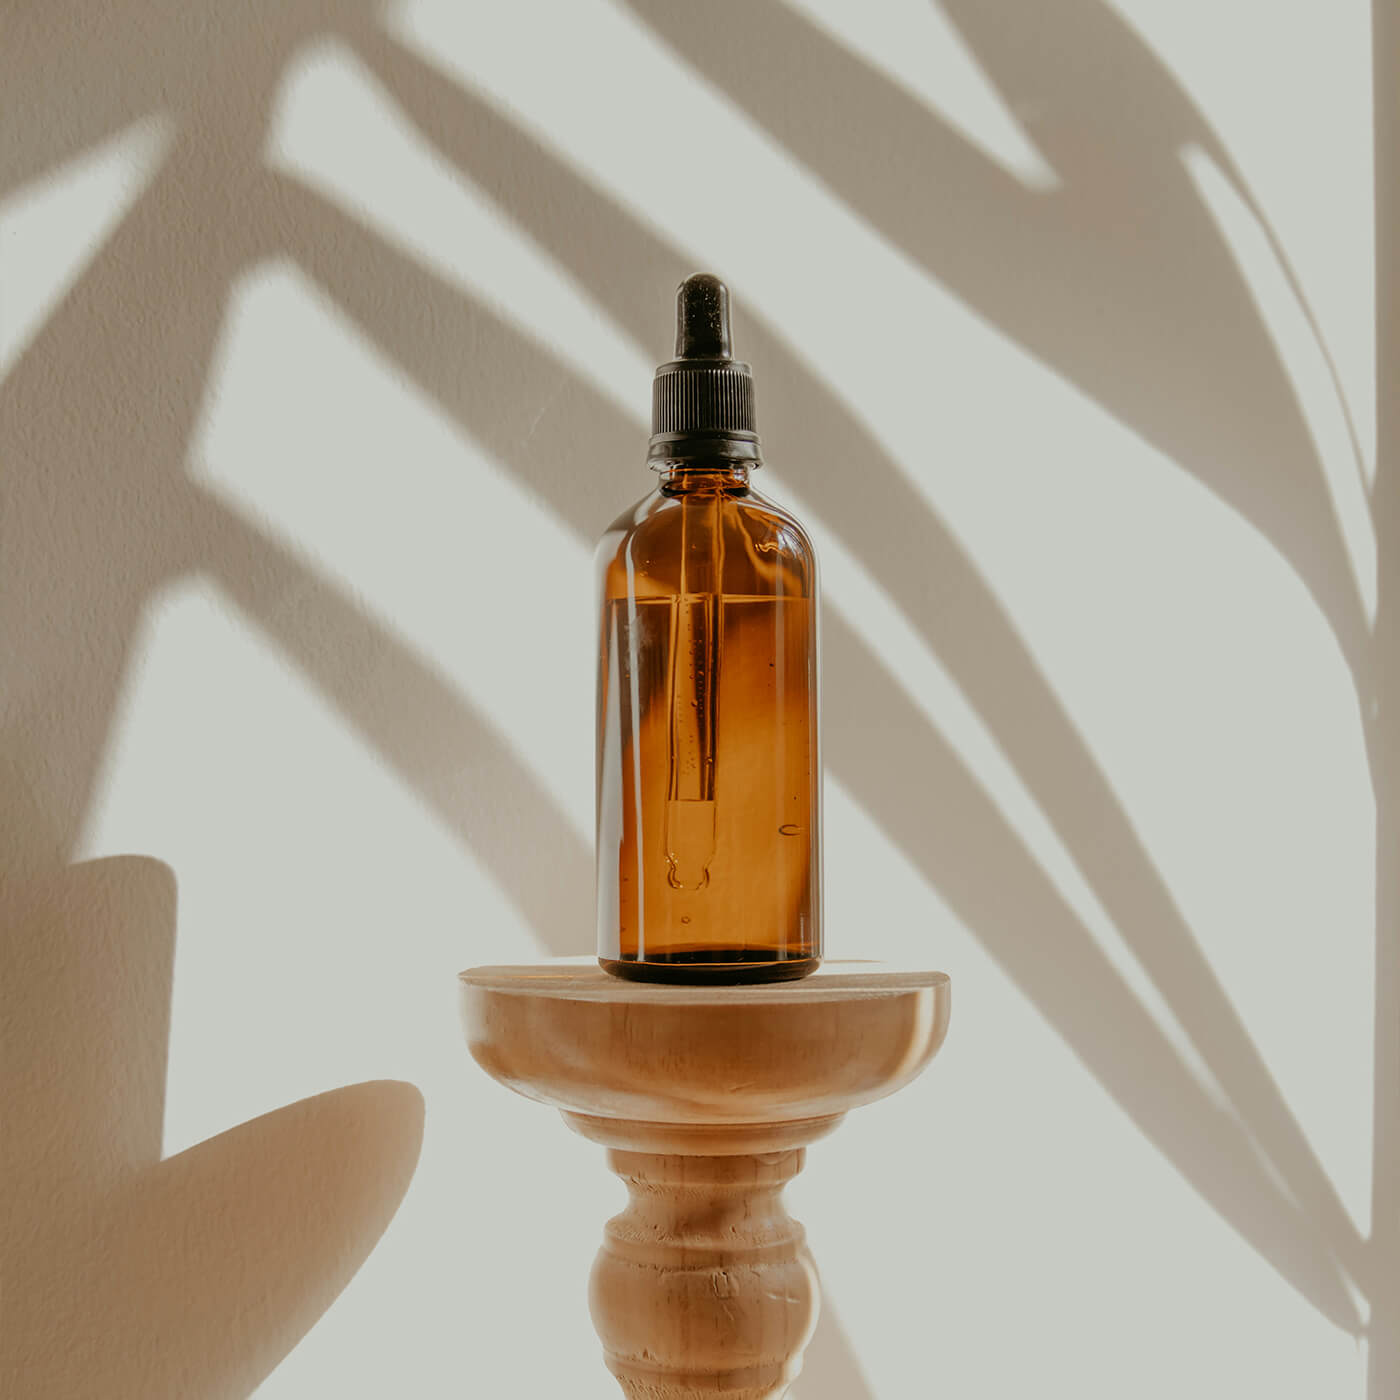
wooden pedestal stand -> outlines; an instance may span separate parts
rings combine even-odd
[[[888,1094],[914,1079],[941,1044],[948,1024],[950,980],[942,973],[895,971],[879,963],[830,963],[802,982],[745,987],[669,987],[619,981],[581,958],[529,966],[477,968],[462,974],[463,1017],[471,1053],[487,1072],[520,1094],[557,1108],[577,1132],[608,1147],[610,1164],[630,1190],[629,1208],[609,1222],[591,1279],[589,1307],[610,1368],[631,1400],[685,1400],[690,1397],[779,1400],[796,1377],[817,1316],[818,1285],[801,1226],[786,1214],[779,1193],[804,1162],[805,1145],[833,1129],[847,1111]]]

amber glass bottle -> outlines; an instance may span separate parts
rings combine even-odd
[[[753,490],[749,476],[760,465],[749,367],[731,358],[727,289],[714,277],[699,274],[680,285],[676,358],[656,371],[650,461],[659,476],[658,488],[612,524],[597,549],[601,610],[597,748],[598,949],[601,966],[620,977],[673,982],[752,982],[802,977],[815,970],[821,957],[821,770],[818,723],[818,609],[816,560],[810,542],[794,517]]]

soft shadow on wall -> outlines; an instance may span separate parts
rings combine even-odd
[[[248,1396],[308,1330],[358,1270],[396,1210],[417,1162],[424,1110],[416,1087],[394,1081],[357,1084],[288,1105],[162,1161],[162,1127],[177,900],[175,874],[157,861],[132,857],[68,865],[93,789],[134,632],[152,590],[196,565],[202,527],[181,483],[186,441],[226,294],[230,248],[219,229],[248,229],[235,210],[240,172],[254,169],[268,60],[265,36],[244,9],[231,19],[227,6],[131,5],[8,10],[0,72],[12,98],[0,175],[8,192],[143,115],[170,107],[179,129],[169,163],[49,318],[0,386],[0,439],[7,470],[0,497],[0,626],[6,653],[0,751],[0,1267],[4,1280],[0,1391],[33,1400]]]
[[[176,896],[172,871],[153,859],[118,857],[25,876],[8,869],[0,898],[0,1029],[0,1095],[6,1122],[0,1140],[0,1255],[6,1284],[0,1370],[4,1393],[36,1400],[96,1400],[100,1397],[248,1395],[300,1339],[359,1268],[395,1212],[416,1163],[422,1127],[422,1100],[411,1084],[364,1083],[316,1096],[252,1120],[165,1160],[160,1158]]]
[[[36,1046],[54,1048],[41,1009],[62,1008],[71,949],[93,939],[155,968],[139,997],[122,976],[90,984],[108,1039],[144,1065],[139,1113],[118,1129],[87,1102],[32,1096],[32,1138],[67,1137],[76,1163],[112,1156],[114,1136],[146,1121],[122,1220],[179,1225],[179,1210],[216,1215],[218,1164],[272,1171],[282,1125],[260,1119],[157,1168],[163,1023],[174,915],[170,876],[144,866],[62,872],[89,801],[136,622],[153,591],[196,569],[212,577],[454,835],[486,862],[548,948],[590,897],[590,861],[551,794],[514,761],[488,718],[385,626],[187,475],[189,442],[231,286],[263,260],[292,257],[391,361],[589,541],[613,502],[629,498],[641,422],[617,411],[553,353],[296,179],[261,164],[271,103],[291,56],[308,38],[340,37],[433,146],[560,262],[648,355],[664,340],[668,290],[705,259],[660,237],[471,91],[396,41],[367,0],[228,6],[167,4],[49,7],[14,20],[0,66],[15,114],[3,189],[13,189],[151,111],[167,111],[176,131],[165,163],[0,387],[0,438],[11,466],[0,555],[0,623],[15,679],[2,733],[11,804],[43,838],[16,871],[47,891],[13,927],[39,929],[5,986]],[[809,169],[937,278],[1244,513],[1289,559],[1327,617],[1353,670],[1375,767],[1383,833],[1394,828],[1394,721],[1369,701],[1394,694],[1395,670],[1374,652],[1320,469],[1282,364],[1208,213],[1174,155],[1184,142],[1201,145],[1249,198],[1204,120],[1159,62],[1099,0],[944,6],[1011,110],[1056,111],[1055,124],[1028,132],[1061,179],[1055,192],[1028,191],[807,20],[777,2],[699,7],[635,0],[634,10]],[[1203,1087],[962,762],[837,610],[827,611],[827,750],[832,770],[987,947],[1150,1140],[1288,1282],[1343,1328],[1362,1332],[1345,1280],[1372,1298],[1372,1395],[1398,1376],[1395,1301],[1381,1307],[1395,1242],[1361,1240],[1112,790],[975,566],[877,443],[772,327],[740,307],[772,438],[815,469],[808,494],[823,517],[900,605],[976,706],[1216,1079]],[[387,1147],[332,1201],[359,1254],[302,1262],[316,1275],[243,1338],[262,1360],[226,1357],[202,1394],[245,1394],[351,1273],[391,1213],[417,1152],[416,1099],[407,1087],[361,1086],[282,1111],[308,1114],[332,1164],[353,1125]],[[849,1347],[829,1316],[814,1347],[803,1400],[869,1397]],[[6,1221],[6,1272],[41,1273],[24,1232],[61,1234],[78,1210],[32,1195],[28,1224]],[[1398,1176],[1393,1070],[1381,1066],[1376,1181]],[[506,805],[560,856],[543,876],[494,819]],[[136,1288],[121,1296],[121,1327],[159,1329],[167,1303]],[[587,483],[557,467],[582,435],[618,475]],[[102,1237],[135,1267],[140,1230],[55,1245],[51,1258],[73,1261]],[[1095,219],[1094,209],[1135,199],[1152,208],[1151,226]],[[1382,970],[1395,964],[1394,900],[1381,903]],[[236,1224],[274,1251],[276,1211]],[[862,462],[865,494],[848,496],[833,464]],[[1394,982],[1380,979],[1377,1026],[1395,1023]],[[210,1329],[228,1296],[201,1293],[189,1275]],[[1379,482],[1393,469],[1393,438],[1383,437]],[[99,899],[80,893],[94,879],[117,891]],[[107,1187],[74,1194],[91,1211]]]

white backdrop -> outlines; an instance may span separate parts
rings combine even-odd
[[[825,581],[828,954],[916,959],[952,974],[955,1012],[948,1043],[923,1080],[819,1144],[789,1195],[822,1268],[827,1304],[800,1398],[1363,1396],[1368,1388],[1370,1283],[1400,1263],[1370,1256],[1376,824],[1358,684],[1376,604],[1374,292],[1369,12],[1363,3],[829,0],[691,6],[636,0],[190,5],[172,0],[135,11],[59,5],[11,27],[0,402],[11,472],[4,540],[6,846],[17,881],[70,861],[138,852],[170,867],[107,865],[116,894],[173,879],[175,910],[149,939],[144,1020],[96,989],[111,1027],[82,1051],[159,1120],[161,1092],[122,1071],[133,1042],[164,1077],[163,1128],[111,1168],[120,1183],[238,1124],[343,1085],[401,1080],[339,1130],[314,1113],[289,1121],[271,1147],[218,1157],[209,1186],[104,1247],[111,1296],[67,1305],[95,1360],[74,1362],[62,1306],[33,1323],[31,1393],[76,1395],[142,1327],[156,1366],[193,1367],[168,1392],[294,1396],[611,1396],[583,1300],[590,1259],[622,1192],[595,1149],[470,1065],[455,1017],[458,968],[591,950],[593,537],[652,481],[643,463],[651,368],[668,355],[674,283],[713,269],[736,293],[736,352],[754,364],[767,462],[758,484],[811,526]],[[14,1123],[81,1156],[111,1152],[112,1125],[43,1091],[92,1020],[45,1010],[70,976],[36,937],[7,995],[29,1037]],[[108,1191],[65,1186],[34,1148],[23,1210],[43,1227]],[[148,1250],[186,1313],[118,1284]],[[17,1286],[41,1264],[42,1232],[7,1239]],[[320,1258],[290,1303],[275,1260]],[[362,1157],[377,1206],[335,1185]]]

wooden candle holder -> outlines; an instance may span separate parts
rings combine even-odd
[[[818,1313],[818,1285],[801,1226],[782,1207],[781,1189],[802,1167],[806,1145],[833,1129],[847,1111],[895,1091],[918,1075],[940,1045],[948,1027],[950,984],[944,973],[894,970],[877,963],[830,963],[802,982],[741,987],[674,987],[609,978],[592,960],[565,959],[531,966],[478,968],[462,974],[462,1010],[470,1052],[488,1073],[522,1095],[557,1108],[576,1131],[608,1147],[610,1164],[629,1189],[630,1205],[609,1223],[590,1281],[590,1311],[609,1367],[631,1400],[686,1400],[695,1396],[778,1400],[795,1380]]]

